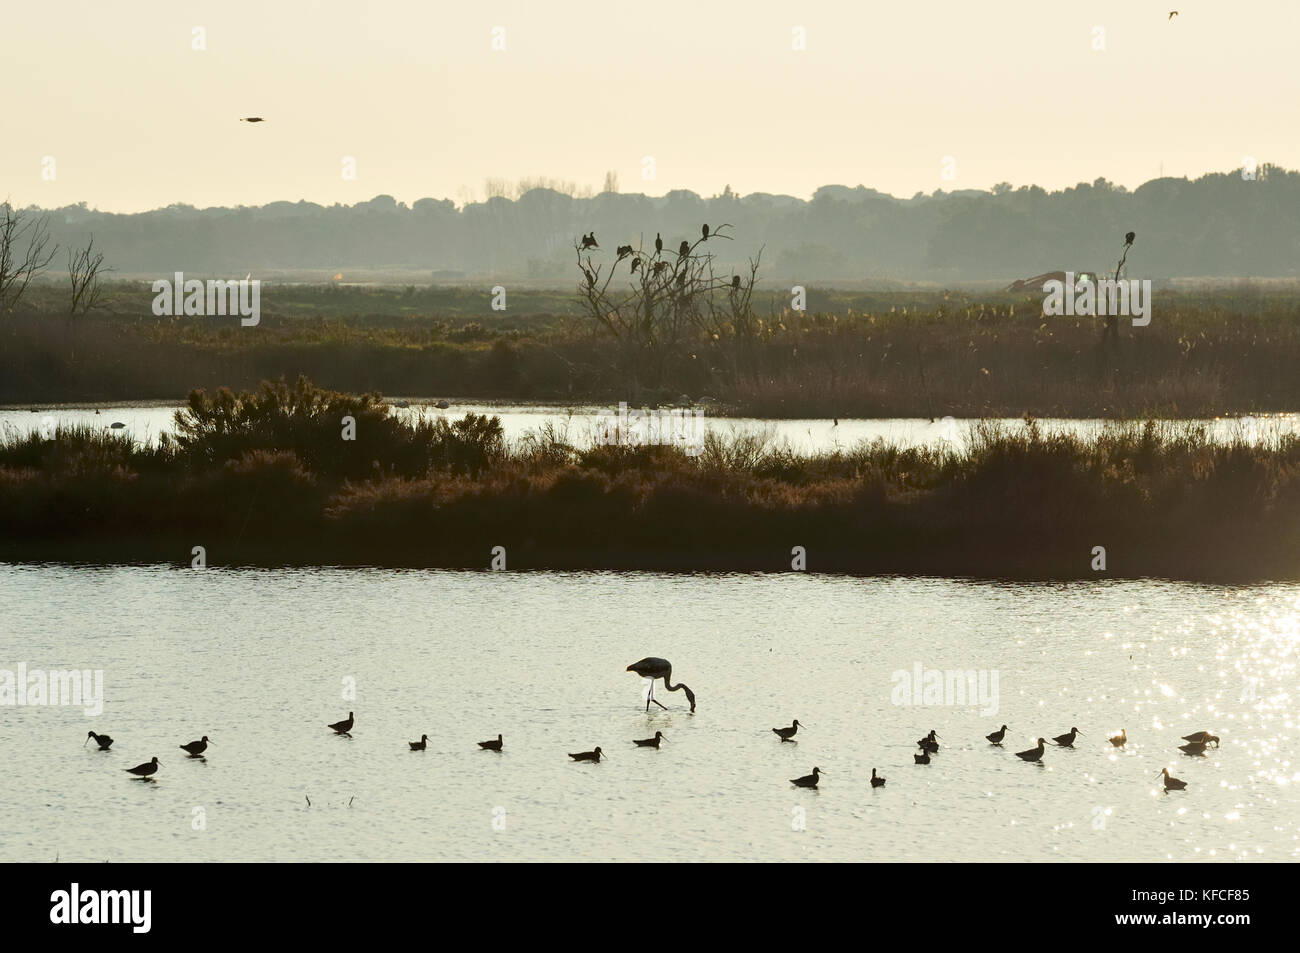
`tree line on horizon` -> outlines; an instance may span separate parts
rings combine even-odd
[[[650,247],[657,229],[671,245],[699,234],[701,223],[730,222],[741,239],[727,249],[719,264],[737,269],[762,248],[767,280],[806,282],[1001,282],[1053,270],[1106,271],[1122,235],[1134,228],[1142,239],[1128,262],[1130,275],[1156,279],[1179,277],[1300,277],[1300,172],[1262,164],[1251,180],[1238,171],[1150,181],[1131,191],[1102,179],[1053,192],[1032,186],[919,193],[905,200],[866,187],[822,186],[809,200],[767,193],[737,194],[729,188],[713,198],[678,189],[659,197],[609,191],[586,197],[544,186],[458,206],[450,200],[421,199],[408,206],[385,194],[353,205],[279,201],[258,207],[198,208],[182,204],[135,214],[101,212],[81,204],[46,211],[52,241],[71,248],[90,233],[114,270],[125,275],[185,273],[244,276],[291,270],[426,269],[432,282],[491,275],[559,288],[571,284],[573,236],[594,232],[611,257],[616,246]]]

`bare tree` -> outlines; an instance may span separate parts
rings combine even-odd
[[[684,242],[674,251],[667,248],[650,251],[628,245],[617,247],[615,260],[607,266],[594,261],[590,249],[575,241],[574,248],[582,277],[578,289],[584,308],[597,325],[622,344],[624,369],[635,382],[656,386],[662,381],[669,362],[689,339],[719,341],[724,337],[750,335],[753,328],[751,300],[758,269],[758,258],[751,259],[749,276],[717,274],[713,252],[701,249],[709,240],[732,240],[724,231],[732,226],[723,224],[692,243]],[[625,284],[614,279],[625,262],[627,270]]]
[[[41,215],[33,217],[23,210],[16,210],[8,201],[0,205],[0,313],[12,311],[24,294],[30,281],[44,271],[57,252],[59,246],[50,244],[47,216]],[[25,251],[21,246],[25,243]]]
[[[84,314],[94,308],[102,299],[103,289],[101,282],[101,273],[112,270],[103,267],[103,253],[94,251],[94,239],[92,234],[86,246],[80,249],[69,249],[68,258],[68,272],[71,291],[69,315]]]

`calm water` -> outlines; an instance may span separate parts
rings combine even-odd
[[[704,429],[727,434],[761,433],[800,452],[848,449],[860,441],[880,439],[899,445],[947,444],[959,449],[967,440],[971,421],[960,419],[805,419],[783,420],[705,416],[699,423]],[[30,432],[49,427],[83,424],[106,428],[116,421],[125,425],[123,431],[142,441],[156,440],[160,434],[174,432],[173,414],[180,406],[149,401],[130,404],[60,405],[31,408],[0,408],[0,436]],[[413,399],[409,407],[395,411],[407,417],[422,414],[457,419],[469,412],[499,416],[507,439],[515,441],[548,425],[579,446],[589,445],[600,429],[600,415],[616,416],[619,408],[587,406],[569,408],[538,404],[454,404],[445,411]],[[1255,418],[1223,418],[1201,421],[1219,439],[1242,437],[1264,440],[1300,431],[1300,414],[1286,414]],[[1042,419],[1038,424],[1047,431],[1070,431],[1086,435],[1104,427],[1104,421],[1084,419]],[[1014,427],[1022,425],[1018,417],[1001,422]]]
[[[0,707],[0,861],[463,860],[1295,860],[1300,854],[1300,770],[1295,766],[1300,586],[1229,588],[1148,582],[1035,585],[783,575],[702,576],[353,570],[243,571],[0,565],[0,669],[103,669],[105,712],[92,719],[75,707]],[[893,672],[927,668],[997,671],[996,714],[973,705],[895,705]],[[644,713],[640,680],[623,668],[644,655],[664,655],[698,695],[698,713],[689,716],[682,693],[658,693],[672,711]],[[1043,767],[1019,762],[1013,752],[1078,725],[1078,750],[1048,749]],[[1178,737],[1202,728],[1223,738],[1204,760],[1180,755]],[[929,767],[912,764],[913,741],[934,727],[945,746]],[[120,770],[158,756],[157,783],[138,783]],[[565,754],[601,745],[611,757],[600,765],[571,763]],[[176,746],[208,733],[208,760],[191,762]],[[1167,764],[1190,788],[1166,796],[1155,774]],[[81,746],[89,728],[119,739],[109,754]],[[780,744],[769,727],[804,721],[799,744]],[[816,793],[788,785],[817,764],[826,774]],[[353,738],[334,737],[324,725],[357,712]],[[668,738],[660,752],[631,746],[659,728]],[[474,742],[505,733],[504,755],[478,751]],[[1007,748],[990,748],[982,736],[1006,721]],[[1105,735],[1124,726],[1132,742],[1113,751]],[[427,753],[406,751],[422,732],[432,735]],[[872,766],[889,779],[883,790],[868,785]]]

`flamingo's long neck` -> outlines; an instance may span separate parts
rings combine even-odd
[[[671,682],[671,668],[670,666],[663,676],[666,691],[675,691],[680,689],[684,690],[693,710],[695,706],[695,697],[693,692],[684,684],[673,685]]]

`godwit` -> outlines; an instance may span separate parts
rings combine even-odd
[[[155,756],[151,761],[131,768],[123,769],[143,780],[148,780],[150,775],[154,774],[158,770],[160,763]]]
[[[1193,743],[1198,743],[1205,745],[1212,743],[1217,747],[1219,743],[1219,737],[1211,734],[1207,731],[1199,731],[1187,736],[1183,736],[1182,740]]]
[[[503,740],[502,735],[498,734],[497,739],[479,742],[478,745],[481,749],[499,752],[502,752]]]
[[[873,788],[882,787],[886,784],[886,779],[877,775],[877,769],[873,767],[872,771],[871,784]]]
[[[791,779],[791,783],[802,788],[811,788],[815,789],[818,787],[819,777],[822,772],[818,767],[814,767],[811,774],[795,779]]]
[[[409,747],[411,751],[425,751],[427,746],[427,734],[422,734],[420,741],[408,742]]]
[[[97,734],[93,730],[88,732],[87,741],[83,743],[83,747],[87,744],[90,739],[94,739],[98,745],[100,751],[108,751],[114,740],[110,736]]]
[[[793,736],[797,733],[798,728],[803,727],[800,722],[796,719],[789,728],[775,728],[771,729],[783,742],[793,740]]]
[[[917,745],[926,752],[932,754],[937,753],[939,746],[937,742],[937,733],[932,729],[927,736],[917,741]]]
[[[658,749],[664,737],[661,731],[656,731],[654,737],[648,739],[638,740],[634,740],[634,744],[641,747],[650,747]]]
[[[1044,753],[1046,741],[1042,738],[1039,738],[1037,747],[1032,749],[1016,753],[1016,756],[1027,762],[1033,762],[1040,763]]]
[[[353,712],[349,712],[348,719],[328,725],[332,730],[341,735],[349,735],[350,731],[354,724],[354,716]]]
[[[206,749],[209,743],[209,738],[205,735],[199,740],[178,746],[187,752],[190,757],[198,757],[202,755]]]
[[[579,762],[585,762],[587,761],[599,763],[602,757],[602,750],[598,745],[593,751],[574,753],[569,753],[569,757]]]
[[[1076,727],[1072,727],[1069,733],[1057,736],[1053,740],[1054,744],[1063,747],[1073,747],[1075,736],[1082,733]]]
[[[672,667],[668,660],[656,657],[646,657],[626,667],[626,671],[634,672],[644,678],[651,679],[646,704],[647,712],[651,701],[667,711],[666,707],[654,699],[654,680],[663,679],[667,691],[683,690],[688,698],[691,712],[695,711],[696,705],[695,696],[691,689],[684,684],[673,685],[671,681]]]
[[[986,739],[992,744],[999,745],[1003,742],[1007,729],[1007,725],[1003,724],[1000,729],[990,734],[986,735]]]
[[[1109,737],[1109,742],[1116,747],[1122,747],[1127,743],[1126,732],[1123,728],[1119,734]]]
[[[928,765],[931,761],[929,752],[924,751],[919,754],[914,754],[914,760],[916,764]]]
[[[1189,742],[1186,744],[1179,746],[1180,750],[1185,754],[1191,756],[1205,756],[1206,743],[1201,742]]]
[[[1162,773],[1164,777],[1164,788],[1166,792],[1172,790],[1182,790],[1186,788],[1186,782],[1169,775],[1167,767],[1162,769]]]

